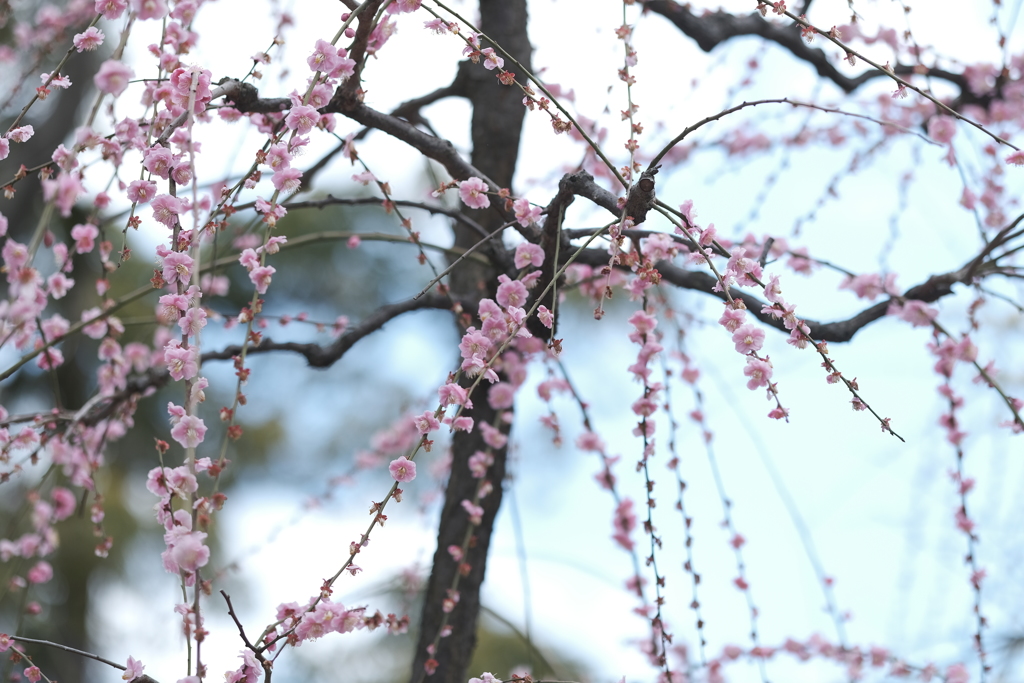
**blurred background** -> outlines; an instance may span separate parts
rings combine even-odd
[[[974,591],[964,561],[967,541],[954,524],[956,456],[936,421],[944,409],[925,330],[884,318],[832,350],[838,365],[907,442],[883,434],[872,417],[852,411],[845,390],[826,384],[818,356],[788,347],[782,334],[767,329],[766,346],[790,423],[765,418],[772,405],[744,387],[743,359],[716,323],[722,305],[704,295],[665,288],[679,326],[662,325],[674,431],[660,414],[655,523],[665,542],[657,560],[667,577],[665,615],[685,662],[701,663],[683,529],[668,446],[671,433],[683,480],[708,660],[732,643],[749,650],[751,623],[713,469],[717,465],[742,549],[761,644],[772,647],[814,636],[865,648],[876,644],[914,664],[966,662],[976,677]],[[367,522],[366,511],[388,488],[387,462],[401,453],[385,437],[410,414],[434,407],[436,389],[458,362],[458,335],[448,312],[409,313],[359,343],[329,370],[312,370],[295,354],[254,355],[240,419],[246,434],[228,450],[232,465],[221,485],[229,499],[211,534],[216,588],[226,590],[251,634],[273,621],[278,603],[307,600],[340,565]],[[855,273],[896,272],[903,289],[961,265],[979,249],[974,215],[957,204],[965,180],[928,141],[826,113],[766,105],[703,129],[659,177],[658,196],[675,207],[691,198],[701,224],[714,223],[722,236],[777,234]],[[510,477],[492,545],[474,673],[524,671],[559,680],[653,680],[657,675],[640,650],[648,628],[626,586],[633,560],[611,539],[615,501],[596,482],[600,460],[572,446],[583,430],[580,406],[566,393],[543,402],[536,389],[558,366],[537,364],[517,397]],[[135,429],[111,447],[98,480],[114,545],[109,559],[97,559],[89,519],[75,516],[63,523],[54,580],[30,592],[6,591],[0,606],[0,633],[11,629],[28,599],[42,610],[23,622],[23,634],[85,649],[120,662],[133,655],[162,683],[184,677],[184,641],[173,605],[181,600],[179,582],[160,565],[163,543],[144,478],[156,463],[152,439],[167,437],[165,404],[180,401],[180,387],[167,387],[140,404]],[[357,323],[383,304],[410,298],[432,279],[395,218],[372,206],[293,210],[280,225],[289,238],[330,230],[365,236],[356,249],[340,238],[281,251],[264,313],[272,339],[327,342],[338,315]],[[626,8],[639,56],[634,94],[647,130],[648,157],[685,126],[744,100],[784,96],[840,103],[842,94],[776,47],[743,38],[706,55],[666,21]],[[953,383],[964,397],[965,471],[978,482],[969,499],[977,529],[992,680],[1022,680],[1022,445],[998,424],[1010,418],[1002,402],[960,366]],[[562,310],[563,365],[616,464],[619,491],[643,506],[643,481],[634,466],[642,451],[629,406],[643,392],[626,370],[636,357],[625,321],[640,305],[618,295],[598,322],[590,299],[570,288]],[[622,165],[624,91],[619,87],[621,3],[559,1],[530,4],[535,67],[582,118],[609,128],[606,146]],[[317,38],[330,39],[340,22],[337,2],[250,3],[222,0],[202,6],[193,28],[200,38],[188,57],[218,77],[244,75],[255,52],[267,50],[283,11],[295,18],[259,83],[262,96],[282,97],[305,78],[305,58]],[[421,462],[419,477],[359,558],[362,573],[339,581],[334,600],[415,617],[433,551],[445,469],[443,439]],[[430,34],[418,13],[399,17],[398,30],[367,71],[368,104],[382,111],[452,81],[462,49],[458,39]],[[305,644],[281,658],[274,680],[386,682],[407,678],[414,639],[361,632]],[[1001,59],[992,13],[1014,52],[1019,1],[997,9],[941,1],[909,15],[915,39],[958,63]],[[108,40],[98,53],[74,54],[66,70],[75,86],[34,107],[28,119],[38,133],[29,143],[14,146],[3,170],[44,161],[92,105],[91,77],[121,28],[101,23]],[[546,116],[528,115],[514,192],[545,206],[562,174],[579,166],[585,150],[569,136],[553,137]],[[15,48],[0,84],[29,83],[0,110],[6,125],[71,40],[67,34],[27,48],[16,35],[50,6],[12,1],[0,41]],[[359,144],[360,155],[397,198],[427,201],[444,173],[392,138],[373,132]],[[979,362],[995,360],[1007,394],[1024,395],[1021,310],[994,297],[977,312]],[[262,136],[216,119],[198,127],[200,178],[219,179],[244,171]],[[806,318],[841,320],[866,307],[826,268],[807,279],[781,269],[785,294]],[[64,405],[81,406],[95,390],[97,341],[66,341],[59,377]],[[216,592],[205,604],[210,636],[203,648],[213,680],[240,664],[237,632]],[[148,281],[163,228],[148,220],[128,240],[136,256],[109,279],[116,294]],[[28,365],[1,387],[3,405],[14,415],[53,405],[47,375]],[[31,652],[50,679],[104,681],[120,675],[108,667],[47,648]],[[338,156],[302,198],[379,196],[350,178],[363,169]],[[844,667],[777,654],[767,665],[771,680],[846,680]],[[448,98],[422,111],[440,135],[467,151],[469,104]],[[24,524],[23,491],[45,474],[32,469],[0,490],[0,534],[14,539]],[[27,180],[1,206],[13,237],[30,232],[43,201]],[[906,23],[900,3],[856,3],[864,36]],[[155,296],[122,310],[126,341],[153,341]],[[231,402],[234,369],[223,362],[204,365],[209,408]],[[228,267],[229,293],[203,302],[226,319],[249,300],[247,277]],[[159,31],[159,22],[144,22],[134,32],[125,57],[140,75],[153,68],[146,31]],[[984,167],[984,138],[960,125],[954,147],[968,172]],[[448,220],[408,210],[424,243],[446,247],[452,239]],[[962,334],[973,294],[966,290],[937,303],[942,323]],[[318,159],[359,127],[338,117],[336,136],[315,135],[302,163]],[[873,113],[892,88],[880,82],[846,100],[845,108]],[[565,217],[566,227],[598,227],[606,216],[578,199]],[[203,334],[205,350],[238,343],[240,334],[214,319]],[[823,26],[849,21],[847,3],[819,3],[810,19]],[[91,304],[81,287],[60,302],[69,320]],[[757,668],[740,660],[725,671],[731,681],[761,680]],[[76,281],[96,278],[99,259],[76,259]],[[680,353],[702,372],[696,386],[680,381]],[[1020,285],[993,281],[993,290],[1020,303]],[[77,212],[51,230],[61,238],[82,218]],[[827,610],[822,574],[834,589],[835,615]],[[893,57],[881,41],[866,49],[883,62]],[[561,445],[541,419],[556,413]],[[1009,171],[1006,195],[1015,197],[1022,183]],[[106,226],[118,246],[123,215]],[[24,568],[0,564],[5,582]],[[18,355],[5,346],[0,359],[6,368]],[[751,3],[723,3],[731,11],[747,12]],[[739,145],[740,133],[766,142]],[[452,3],[472,17],[473,2]],[[647,539],[634,532],[642,558]]]

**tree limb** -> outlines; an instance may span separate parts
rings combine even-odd
[[[890,304],[895,302],[896,298],[890,298],[867,308],[848,319],[827,323],[801,318],[810,328],[810,335],[815,341],[838,342],[849,342],[858,331],[886,315]],[[930,303],[953,293],[952,286],[958,283],[969,283],[971,278],[966,267],[956,271],[932,276],[926,281],[907,290],[901,298],[905,300],[915,300]],[[659,261],[656,266],[664,281],[681,288],[702,292],[726,300],[724,293],[714,290],[717,280],[708,273],[683,269],[667,261]],[[766,325],[788,333],[781,320],[761,311],[767,302],[734,286],[730,291],[733,298],[742,300],[751,314]],[[608,264],[608,255],[604,250],[588,249],[578,257],[577,262],[592,266],[603,266]]]
[[[347,331],[327,346],[312,343],[276,342],[265,336],[258,346],[248,346],[247,355],[277,351],[291,351],[304,356],[311,367],[326,368],[336,362],[356,343],[373,332],[379,330],[389,321],[405,313],[417,310],[436,309],[446,310],[452,308],[453,302],[449,297],[434,293],[421,297],[383,306],[365,320]],[[92,425],[115,414],[119,408],[130,401],[164,386],[170,378],[166,368],[155,366],[142,375],[129,379],[126,388],[111,395],[82,418],[83,424]],[[201,357],[203,362],[217,360],[230,360],[241,353],[242,346],[233,345],[221,350],[204,353]]]
[[[665,17],[706,52],[731,39],[744,36],[758,36],[787,50],[796,58],[814,67],[818,75],[832,82],[846,93],[851,93],[873,79],[887,76],[883,72],[873,69],[852,77],[843,74],[834,66],[825,52],[819,48],[812,48],[802,39],[798,26],[780,24],[767,21],[755,12],[740,16],[720,10],[698,16],[685,5],[681,5],[673,0],[645,0],[644,9]],[[980,96],[974,94],[963,75],[936,68],[927,68],[921,72],[917,66],[897,64],[892,68],[895,74],[901,76],[920,74],[947,81],[958,87],[960,92],[955,109],[965,104],[977,104],[987,107],[995,95],[991,94]]]

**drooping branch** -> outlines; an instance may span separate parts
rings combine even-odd
[[[324,110],[329,113],[340,113],[365,126],[375,128],[405,142],[424,155],[440,163],[455,180],[464,180],[474,176],[484,179],[495,191],[501,188],[497,183],[489,179],[487,175],[462,158],[450,141],[427,134],[406,121],[375,110],[354,98],[341,97],[340,89]]]
[[[250,355],[275,351],[288,351],[298,353],[305,358],[310,367],[322,368],[331,366],[336,362],[356,343],[370,334],[382,328],[386,323],[403,314],[417,310],[436,309],[446,310],[451,308],[453,303],[449,297],[434,292],[418,299],[411,299],[383,306],[361,323],[343,334],[327,346],[313,343],[283,342],[274,342],[268,337],[264,337],[259,345],[250,347],[247,352]],[[218,351],[203,353],[202,360],[229,360],[241,353],[241,346],[233,345]]]
[[[420,113],[423,108],[448,97],[466,97],[469,80],[468,74],[474,65],[468,61],[463,61],[459,63],[456,75],[451,84],[437,89],[425,95],[407,100],[398,105],[391,113],[392,116],[404,119],[411,123],[424,125],[427,123]]]
[[[804,41],[797,26],[774,23],[766,20],[755,12],[740,16],[722,10],[697,15],[686,5],[682,5],[672,0],[645,0],[645,9],[665,17],[685,34],[696,42],[703,51],[709,52],[719,45],[735,38],[747,36],[757,36],[774,43],[790,52],[794,57],[811,65],[821,77],[826,78],[847,93],[851,93],[873,79],[885,77],[885,73],[873,68],[853,77],[843,74],[835,67],[826,53],[819,48],[812,48]],[[983,98],[973,95],[963,75],[936,68],[930,68],[923,71],[925,75],[950,82],[960,88],[960,104],[983,104]],[[892,68],[897,75],[907,76],[920,72],[912,65],[898,64]]]
[[[422,209],[432,214],[443,215],[463,224],[477,232],[483,237],[487,237],[488,232],[478,223],[461,212],[448,209],[440,206],[415,201],[391,199],[391,203],[398,206]],[[321,209],[327,206],[355,206],[374,205],[379,206],[382,201],[378,198],[338,198],[330,194],[321,199],[297,202],[289,202],[284,205],[289,211],[306,208],[314,208]]]
[[[900,300],[914,300],[931,303],[953,293],[953,284],[968,284],[987,274],[1002,272],[995,264],[996,259],[1004,257],[989,258],[995,247],[989,245],[983,252],[958,270],[931,276],[924,282],[905,291]],[[810,329],[810,336],[817,341],[836,342],[848,342],[861,329],[887,315],[889,307],[897,299],[891,298],[872,306],[845,320],[826,323],[804,319]],[[588,198],[618,218],[621,211],[613,194],[600,187],[589,173],[581,171],[563,176],[559,184],[559,191],[549,207],[549,217],[552,208],[564,208],[571,200],[570,194]],[[726,300],[726,294],[716,290],[717,279],[709,273],[683,269],[667,261],[660,261],[655,265],[663,280],[678,287],[702,292]],[[768,326],[787,332],[782,320],[762,311],[765,301],[738,288],[732,288],[731,295],[742,300],[751,314]],[[577,259],[578,263],[595,267],[608,265],[608,253],[603,249],[584,249]],[[1001,231],[992,242],[997,246],[1003,246],[1016,234],[1012,231],[1024,217],[1023,215]],[[570,231],[562,236],[564,241],[582,235],[579,231]],[[567,249],[563,252],[567,256],[575,250]]]
[[[452,308],[454,302],[448,297],[435,292],[421,297],[383,306],[365,320],[349,329],[330,344],[326,345],[292,342],[276,342],[265,336],[259,345],[249,346],[247,355],[284,351],[297,353],[305,357],[310,367],[323,368],[331,366],[359,341],[382,327],[390,321],[406,313],[419,310],[447,310]],[[170,378],[166,368],[158,367],[129,380],[126,387],[108,397],[85,415],[81,421],[86,424],[94,424],[113,415],[123,406],[133,400],[165,385]],[[242,346],[233,345],[217,351],[210,351],[202,355],[202,361],[231,360],[242,352]]]
[[[886,316],[889,306],[896,300],[889,299],[871,306],[847,319],[827,323],[801,318],[810,327],[810,336],[817,341],[836,342],[849,342],[856,333],[868,325]],[[959,270],[931,276],[928,280],[905,291],[901,299],[931,303],[953,293],[952,285],[959,283],[966,284],[972,280],[968,266]],[[686,270],[666,261],[660,261],[655,265],[663,280],[679,288],[702,292],[726,300],[724,293],[714,290],[718,280],[710,274],[700,271]],[[782,321],[762,311],[767,302],[738,288],[731,288],[732,297],[743,301],[750,313],[766,325],[787,333]],[[608,265],[608,255],[604,250],[588,249],[578,256],[577,262],[593,266]]]

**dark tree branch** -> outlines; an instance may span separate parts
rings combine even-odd
[[[453,303],[449,297],[434,293],[418,298],[383,306],[361,323],[350,329],[329,345],[325,346],[311,343],[275,342],[265,336],[258,346],[248,346],[247,355],[277,351],[288,351],[298,353],[305,357],[309,366],[320,368],[328,367],[339,360],[355,343],[383,327],[386,323],[402,314],[418,310],[439,309],[452,309]],[[166,367],[152,368],[142,375],[129,379],[126,388],[108,397],[85,415],[81,420],[84,424],[92,425],[111,416],[128,403],[163,387],[170,380]],[[233,345],[219,351],[213,351],[202,354],[202,361],[230,360],[241,353],[242,346]]]
[[[327,346],[313,343],[283,342],[274,342],[268,337],[264,337],[258,346],[250,346],[247,352],[248,356],[275,351],[291,351],[304,356],[309,366],[320,368],[329,367],[339,360],[354,344],[370,334],[380,329],[388,322],[401,315],[412,311],[430,309],[450,309],[453,303],[449,297],[433,293],[417,299],[412,299],[383,306],[369,317]],[[233,345],[219,351],[203,353],[202,361],[217,360],[229,360],[242,352],[242,346]]]
[[[903,294],[902,299],[930,303],[953,293],[952,286],[957,283],[966,284],[981,276],[980,271],[996,272],[993,263],[984,259],[992,251],[991,247],[957,271],[931,276],[927,281],[909,289]],[[825,323],[804,319],[811,331],[809,335],[817,341],[836,342],[848,342],[860,329],[885,316],[893,298],[867,308],[847,320]],[[586,197],[617,217],[621,214],[614,196],[596,184],[592,176],[583,170],[563,177],[559,185],[559,191],[549,208],[568,205],[567,197],[571,194]],[[726,301],[725,294],[714,290],[718,280],[709,273],[683,269],[667,261],[660,261],[655,265],[664,280],[680,288],[703,292]],[[748,310],[764,324],[787,332],[781,320],[761,311],[766,302],[737,288],[732,288],[732,296],[743,300]],[[608,253],[601,249],[586,249],[575,259],[578,263],[598,267],[608,265]],[[1024,214],[999,233],[1002,245],[1020,220],[1024,219]],[[562,234],[564,240],[582,235],[575,231],[570,231],[569,235]],[[570,247],[562,250],[566,258],[576,250]],[[635,238],[642,231],[632,231]],[[547,220],[552,221],[550,212]]]
[[[819,48],[812,48],[803,39],[796,25],[784,25],[767,21],[755,12],[740,17],[721,10],[698,16],[686,6],[672,0],[645,0],[645,10],[662,15],[689,37],[705,52],[709,52],[719,45],[734,38],[745,36],[758,36],[787,50],[796,58],[813,66],[818,74],[832,82],[846,93],[851,93],[873,79],[888,76],[881,71],[873,69],[852,77],[844,75],[834,66],[825,52]],[[998,93],[991,93],[980,96],[973,94],[964,75],[936,68],[927,68],[922,72],[914,65],[897,64],[892,69],[898,77],[919,74],[947,81],[958,87],[961,93],[951,108],[957,110],[965,104],[976,104],[986,107]]]
[[[810,335],[814,340],[839,343],[850,341],[857,332],[868,325],[886,316],[888,307],[895,300],[891,298],[876,304],[845,320],[823,323],[801,317],[810,329]],[[952,286],[957,283],[966,284],[972,280],[968,266],[955,271],[932,276],[926,281],[907,290],[901,298],[905,300],[915,300],[930,303],[953,293]],[[659,261],[656,266],[664,281],[681,288],[706,293],[726,301],[724,293],[713,290],[718,280],[707,272],[686,270],[666,261]],[[730,290],[733,298],[742,300],[751,314],[766,325],[788,333],[781,320],[761,311],[767,302],[735,287]],[[608,255],[604,250],[588,249],[579,255],[576,262],[592,266],[603,266],[608,264]]]
[[[391,116],[402,118],[414,124],[428,125],[420,113],[421,109],[443,99],[450,97],[468,97],[469,70],[475,66],[467,60],[459,63],[456,75],[451,84],[436,90],[426,95],[408,100],[400,104],[391,112]]]
[[[358,19],[354,37],[348,49],[348,57],[356,62],[355,73],[339,86],[338,92],[344,92],[350,97],[361,97],[362,91],[361,85],[362,79],[362,71],[365,66],[367,57],[366,50],[371,33],[375,27],[374,18],[383,0],[371,0],[358,8],[361,12]]]
[[[260,98],[257,88],[250,84],[241,82],[236,79],[222,79],[220,86],[224,93],[225,100],[231,102],[238,111],[245,113],[270,113],[287,111],[291,106],[290,98]],[[422,108],[448,97],[466,97],[466,66],[470,62],[462,62],[452,83],[420,97],[411,99],[402,103],[391,112],[391,116],[431,128],[429,124],[419,112]],[[304,188],[310,186],[313,178],[329,164],[345,147],[347,142],[343,141],[322,157],[317,162],[304,172],[300,185]],[[373,128],[365,127],[353,136],[353,140],[362,140]]]
[[[240,636],[247,649],[251,651],[262,666],[264,670],[264,683],[270,683],[273,671],[272,666],[272,662],[268,662],[261,651],[250,642],[245,633],[243,626],[235,613],[230,597],[224,590],[219,590],[227,604],[228,612],[237,627]]]
[[[596,183],[593,176],[585,171],[580,171],[564,176],[559,183],[559,196],[570,194],[584,197],[613,214],[617,219],[620,215],[621,209],[618,205],[618,200],[616,196]]]
[[[218,84],[224,92],[224,99],[241,113],[273,113],[287,111],[291,106],[290,98],[260,98],[258,89],[251,84],[242,82],[236,79],[229,79],[225,78]]]
[[[482,178],[495,190],[501,189],[499,185],[487,177],[485,173],[463,159],[450,141],[424,133],[408,122],[372,109],[356,99],[343,97],[340,89],[324,109],[325,112],[340,113],[366,126],[380,130],[408,144],[424,155],[440,163],[455,180],[465,180],[472,176]]]
[[[406,200],[391,200],[394,205],[421,209],[434,214],[444,215],[473,229],[484,238],[488,238],[488,232],[478,223],[461,212],[430,204]],[[381,201],[379,198],[355,198],[351,199],[337,198],[329,193],[326,198],[299,202],[290,202],[284,205],[289,211],[306,208],[314,208],[321,209],[326,206],[337,205],[357,206],[362,205],[374,205],[379,206]]]

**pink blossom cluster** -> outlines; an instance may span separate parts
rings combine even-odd
[[[248,248],[243,251],[239,257],[239,263],[247,269],[250,279],[259,295],[265,294],[271,282],[273,274],[277,271],[274,267],[263,265],[259,254],[254,249]]]
[[[14,575],[11,580],[11,587],[15,589],[23,589],[30,584],[41,584],[49,582],[53,576],[53,569],[49,562],[42,559],[55,551],[59,543],[59,535],[55,525],[73,514],[77,504],[73,493],[65,487],[54,487],[50,492],[49,502],[37,494],[33,495],[30,516],[32,530],[15,539],[0,538],[0,562],[6,563],[15,557],[22,558],[27,569],[24,576]],[[37,606],[33,601],[30,606],[30,611],[35,611]],[[28,564],[34,558],[39,558],[34,563]]]
[[[926,683],[935,680],[951,683],[969,683],[971,677],[963,663],[955,663],[946,667],[942,674],[936,665],[913,666],[892,654],[888,649],[878,646],[866,648],[850,648],[831,643],[819,634],[815,634],[803,642],[790,638],[778,647],[762,646],[746,649],[736,645],[727,645],[723,647],[721,654],[708,662],[708,683],[726,683],[724,669],[728,664],[746,659],[767,661],[784,652],[802,662],[817,658],[833,662],[844,667],[849,680],[861,680],[865,676],[867,668],[878,670],[885,669],[884,674],[888,677],[899,679],[912,679]]]
[[[624,497],[617,507],[614,514],[613,521],[614,533],[612,537],[618,544],[626,550],[631,552],[633,550],[635,543],[631,536],[633,531],[637,525],[637,518],[633,508],[634,505],[632,500]]]
[[[463,361],[460,368],[469,377],[475,377],[481,374],[492,384],[499,380],[495,367],[497,360],[493,358],[494,352],[509,340],[531,340],[533,335],[526,329],[526,311],[524,307],[528,299],[528,292],[540,276],[540,270],[534,270],[516,281],[503,274],[498,277],[499,285],[494,299],[485,298],[479,302],[478,315],[482,323],[480,330],[473,326],[467,328],[459,345]],[[543,254],[530,250],[517,251],[517,258],[524,266],[543,259]],[[536,345],[531,345],[526,351],[531,352],[536,350]]]
[[[157,519],[165,529],[164,540],[166,546],[161,556],[165,570],[174,574],[182,574],[187,585],[194,585],[197,570],[208,563],[211,549],[205,544],[206,532],[193,530],[192,516],[188,509],[172,510],[172,497],[176,496],[189,501],[198,488],[195,476],[184,467],[174,468],[156,468],[149,473],[147,488],[160,498],[155,508]],[[201,500],[197,507],[206,508]]]
[[[928,344],[928,349],[937,360],[933,368],[936,373],[947,379],[951,377],[957,362],[973,363],[977,358],[978,350],[969,336],[965,335],[959,342],[948,336],[940,342],[932,342]]]
[[[883,277],[878,274],[864,274],[853,276],[848,276],[839,284],[839,289],[848,289],[854,292],[857,297],[871,301],[875,300],[879,295],[884,293],[893,296],[898,296],[899,292],[895,286],[896,273],[888,273]]]
[[[769,399],[774,391],[771,382],[773,367],[768,357],[760,358],[756,353],[761,349],[765,335],[763,331],[746,321],[746,311],[742,306],[742,300],[734,299],[732,304],[727,303],[724,311],[718,322],[727,330],[732,333],[732,340],[736,351],[747,356],[747,365],[744,369],[744,375],[748,377],[747,388],[753,390],[762,387],[769,387]],[[781,317],[783,311],[767,305],[763,308],[767,312],[772,310],[777,317]],[[799,328],[794,328],[794,335],[799,332]],[[782,307],[786,306],[783,302],[776,304]],[[776,297],[778,302],[782,302],[781,297]],[[769,294],[769,301],[774,296]],[[771,286],[765,292],[770,292]]]
[[[383,615],[380,611],[368,616],[366,607],[345,608],[341,603],[332,602],[327,596],[310,599],[303,607],[296,602],[280,604],[277,609],[277,625],[265,638],[270,652],[276,650],[278,640],[296,646],[306,641],[314,641],[333,633],[347,633],[364,629],[371,632],[384,625],[390,634],[401,634],[407,632],[409,621],[407,616],[398,617],[394,614]],[[253,664],[244,654],[244,650],[243,655],[244,662],[238,671],[251,668]],[[248,680],[244,678],[231,678],[232,673],[227,673],[229,681]],[[256,664],[259,671],[263,668]]]

